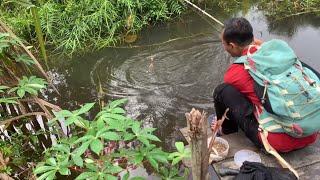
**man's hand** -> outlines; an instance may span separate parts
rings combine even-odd
[[[221,127],[222,123],[222,122],[223,121],[214,119],[211,124],[210,127],[212,131],[212,132],[216,132],[217,131],[220,135],[222,132]]]
[[[263,42],[262,40],[255,38],[254,39],[253,44],[256,45],[260,46]]]

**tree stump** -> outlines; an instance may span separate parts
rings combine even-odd
[[[208,170],[209,160],[209,156],[207,156],[208,151],[207,132],[208,124],[207,120],[206,113],[198,111],[199,110],[192,109],[190,113],[186,113],[186,116],[188,128],[188,132],[190,140],[191,152],[192,174],[193,180],[207,180],[209,179]]]

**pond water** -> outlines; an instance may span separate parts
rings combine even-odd
[[[54,78],[54,83],[62,95],[58,97],[52,94],[48,96],[48,100],[57,104],[64,108],[73,109],[86,102],[96,102],[100,99],[106,101],[121,98],[128,98],[129,101],[125,108],[130,116],[144,122],[144,126],[157,127],[156,135],[162,140],[161,145],[166,149],[173,147],[175,141],[181,138],[178,128],[186,126],[185,113],[190,111],[192,107],[211,113],[213,112],[212,93],[215,86],[222,82],[224,72],[233,59],[225,53],[219,40],[220,28],[216,23],[212,22],[195,12],[191,11],[187,14],[168,23],[145,28],[139,35],[138,41],[132,45],[124,44],[117,48],[106,48],[99,51],[70,59],[66,58],[55,59],[51,73]],[[277,21],[265,17],[262,11],[253,6],[246,10],[239,10],[239,12],[228,13],[218,9],[207,9],[210,13],[217,16],[221,21],[234,16],[244,16],[249,19],[255,30],[255,36],[265,41],[275,38],[285,39],[291,46],[302,60],[320,70],[318,59],[320,55],[318,44],[320,40],[320,18],[312,15],[304,16],[297,16]]]

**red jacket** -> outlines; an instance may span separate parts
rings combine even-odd
[[[242,64],[231,64],[224,76],[224,82],[233,86],[246,96],[255,106],[260,106],[261,103],[254,90],[254,81]],[[278,151],[283,152],[287,152],[305,147],[306,146],[313,143],[317,140],[317,133],[306,137],[300,138],[295,138],[288,135],[284,133],[272,133],[268,132],[268,138],[267,138],[271,146]],[[256,50],[255,48],[250,48],[253,54]],[[247,50],[242,53],[246,55]],[[260,136],[258,135],[260,140],[261,140]]]

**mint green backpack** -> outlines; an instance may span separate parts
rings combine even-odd
[[[262,106],[262,111],[259,115],[258,120],[260,127],[270,132],[284,132],[295,137],[302,137],[310,135],[320,130],[320,81],[318,77],[313,71],[308,68],[303,66],[293,51],[286,42],[279,40],[271,40],[271,41],[263,43],[254,54],[248,54],[237,59],[234,63],[243,63],[245,67],[255,82],[255,92],[261,99]]]

